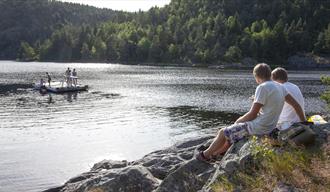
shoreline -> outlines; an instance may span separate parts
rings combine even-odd
[[[234,70],[252,70],[254,66],[252,65],[248,66],[244,66],[243,67],[241,63],[225,64],[212,64],[208,65],[204,64],[185,64],[163,63],[137,63],[133,62],[113,63],[108,62],[92,61],[69,61],[71,62],[63,61],[28,61],[8,60],[0,60],[0,62],[4,62],[8,61],[11,62],[32,63],[66,63],[73,64],[71,63],[88,64],[109,64],[132,66],[139,66],[160,67],[167,67],[188,68],[192,68],[213,69]],[[296,71],[315,71],[326,70],[330,70],[330,66],[314,67],[314,66],[302,68],[298,67],[292,67],[284,65],[280,66],[289,70]],[[276,66],[271,66],[272,68],[279,67],[279,65],[274,65]]]

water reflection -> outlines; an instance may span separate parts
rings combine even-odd
[[[65,95],[67,101],[70,103],[73,102],[74,99],[76,102],[78,93],[76,92],[72,92],[74,93],[65,93],[66,97]]]
[[[48,94],[48,102],[46,103],[51,104],[55,103],[53,100],[53,98],[51,94]]]
[[[18,94],[24,92],[25,92],[30,89],[32,88],[32,84],[15,83],[11,83],[13,84],[0,84],[0,95],[1,95]]]
[[[213,111],[197,108],[199,107],[187,106],[181,106],[177,107],[173,107],[167,108],[168,111],[172,121],[179,121],[179,122],[183,121],[184,123],[197,126],[198,128],[205,129],[226,125],[234,123],[241,114],[237,113],[228,112],[220,111]]]
[[[54,96],[55,97],[56,97],[60,95],[62,96],[63,100],[68,101],[66,102],[72,103],[73,101],[77,101],[78,95],[78,93],[76,92],[74,93],[64,93],[60,94],[46,93],[40,93],[41,96],[46,96],[47,98],[47,99],[46,103],[49,104],[55,104]]]

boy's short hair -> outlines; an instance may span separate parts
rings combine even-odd
[[[255,76],[264,80],[269,80],[271,77],[271,69],[269,65],[265,63],[262,63],[258,64],[254,67],[253,72],[253,73]]]
[[[287,82],[288,80],[288,74],[286,70],[283,68],[279,67],[275,69],[274,69],[271,74],[273,80],[276,81],[280,80],[281,81]]]

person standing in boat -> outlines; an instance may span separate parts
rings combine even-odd
[[[75,87],[77,86],[77,74],[76,69],[73,69],[72,74],[72,80]]]
[[[49,73],[47,71],[46,73],[48,81],[49,87],[51,87],[51,77]]]
[[[69,67],[68,67],[66,71],[65,70],[65,75],[67,87],[70,85],[70,81],[71,81],[70,77],[71,75],[71,71]]]
[[[40,80],[40,84],[39,82],[41,88],[42,87],[43,87],[45,82],[44,81],[42,77]]]

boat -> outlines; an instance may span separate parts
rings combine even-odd
[[[88,89],[88,85],[83,85],[79,84],[75,85],[68,85],[64,82],[51,82],[51,86],[48,85],[48,83],[42,83],[44,84],[36,83],[34,86],[35,89],[38,90],[43,93],[47,92],[56,93],[61,93],[74,92],[87,91]]]

